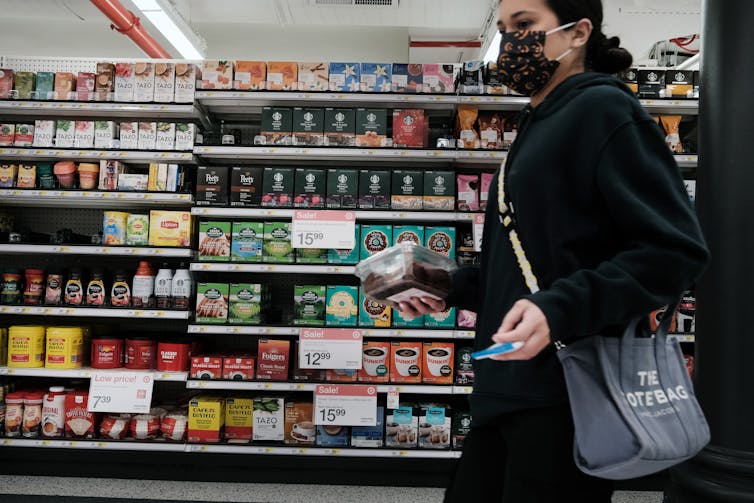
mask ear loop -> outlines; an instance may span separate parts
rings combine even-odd
[[[572,23],[565,24],[550,31],[546,32],[546,36],[560,31],[565,30],[576,25],[578,22],[570,22]],[[571,48],[565,52],[555,59],[555,61],[559,62],[565,57],[571,53],[575,49]]]

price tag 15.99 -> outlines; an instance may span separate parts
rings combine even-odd
[[[135,413],[146,413],[150,412],[154,380],[153,373],[137,372],[93,372],[91,376],[88,404],[88,410],[92,412]]]
[[[293,248],[328,249],[353,249],[355,245],[355,213],[351,211],[331,211],[295,210],[292,222],[292,240]]]
[[[372,385],[345,385],[323,384],[317,386],[315,390],[314,413],[314,424],[319,425],[356,426],[375,426],[377,421],[377,387]]]
[[[481,252],[482,246],[482,240],[485,218],[485,214],[475,214],[473,220],[473,226],[472,230],[474,245],[474,251]]]
[[[299,359],[299,366],[303,369],[362,369],[362,352],[363,334],[360,330],[346,329],[303,328],[300,332]]]

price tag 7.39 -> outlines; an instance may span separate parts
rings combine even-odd
[[[300,332],[299,357],[299,367],[303,369],[362,369],[362,352],[363,334],[360,330],[348,329],[303,328]]]
[[[331,211],[295,210],[292,222],[292,243],[294,248],[327,249],[352,249],[355,245],[355,213],[351,211]]]
[[[314,424],[319,425],[358,426],[376,426],[377,400],[377,387],[372,385],[345,385],[323,384],[317,386],[315,390],[314,415]]]
[[[91,376],[88,405],[88,411],[93,412],[138,413],[148,413],[151,407],[151,402],[154,380],[153,373],[137,372],[93,372]]]

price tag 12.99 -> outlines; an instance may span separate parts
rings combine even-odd
[[[153,373],[137,372],[93,372],[91,376],[88,403],[89,412],[126,413],[146,413],[150,412],[154,380]]]
[[[363,334],[360,330],[348,329],[303,328],[300,332],[299,357],[299,367],[303,369],[362,369],[362,352]]]
[[[331,211],[295,210],[292,222],[292,240],[293,248],[328,249],[353,249],[355,245],[355,213],[351,211]]]
[[[377,422],[377,387],[372,385],[344,385],[322,384],[316,386],[314,405],[314,424],[319,425],[352,426],[375,426]]]
[[[473,226],[472,230],[474,245],[474,251],[481,252],[482,246],[482,239],[485,220],[485,214],[475,214],[473,220]]]

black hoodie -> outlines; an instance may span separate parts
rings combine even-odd
[[[628,88],[610,75],[586,72],[566,79],[536,108],[524,109],[518,137],[510,150],[506,168],[506,202],[513,204],[520,239],[542,291],[531,295],[527,289],[507,235],[499,219],[497,195],[499,170],[491,184],[483,236],[481,267],[461,268],[454,277],[454,287],[447,303],[479,312],[475,349],[487,348],[510,307],[524,297],[535,303],[547,317],[552,339],[565,342],[593,334],[619,335],[621,324],[676,300],[706,268],[709,255],[677,165],[659,129]],[[486,359],[474,363],[476,379],[471,402],[474,425],[481,426],[506,412],[565,403],[567,396],[562,369],[551,345],[531,361],[501,362]]]

